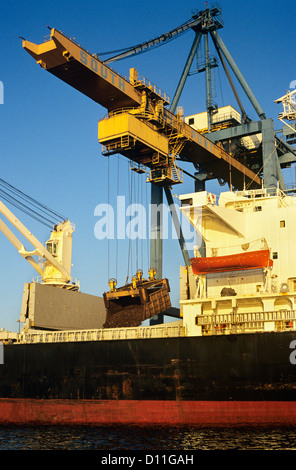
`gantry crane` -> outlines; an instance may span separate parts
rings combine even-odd
[[[174,114],[177,99],[173,99],[173,105],[168,110],[169,100],[167,95],[145,78],[139,78],[136,69],[131,69],[129,82],[99,59],[97,54],[93,55],[58,30],[51,29],[50,40],[39,45],[23,39],[23,48],[46,70],[78,90],[108,110],[108,116],[99,123],[99,140],[104,146],[103,153],[109,155],[114,152],[120,153],[134,161],[140,172],[141,165],[145,165],[150,171],[148,180],[152,183],[151,202],[158,205],[162,202],[163,188],[166,194],[170,208],[174,208],[170,187],[174,183],[182,182],[182,171],[176,164],[176,158],[191,162],[196,166],[200,165],[210,174],[215,174],[217,178],[223,178],[236,188],[242,188],[246,183],[253,188],[261,187],[261,177],[226,152],[220,143],[217,145],[184,122],[180,114]],[[150,252],[151,266],[156,267],[158,276],[162,278],[162,253],[160,231],[159,226],[154,228],[158,236],[152,239]],[[190,259],[179,226],[176,233],[180,233],[180,243],[185,263],[190,265]],[[185,28],[194,28],[204,20],[200,15],[187,23]],[[166,36],[168,37],[178,33],[178,28]],[[174,222],[178,223],[177,217],[172,213]],[[196,45],[190,56],[194,55]],[[181,89],[179,84],[177,95]]]
[[[285,140],[281,139],[275,131],[272,119],[268,119],[266,115],[218,32],[223,27],[222,10],[217,2],[213,2],[210,8],[203,10],[193,10],[191,19],[179,27],[154,39],[130,48],[104,61],[105,65],[143,52],[173,39],[190,28],[195,34],[193,42],[169,110],[174,113],[176,109],[186,81],[189,75],[205,72],[206,76],[206,126],[199,126],[194,123],[194,118],[199,119],[199,115],[188,117],[184,120],[214,143],[222,145],[233,157],[261,176],[264,187],[271,191],[278,186],[283,190],[285,186],[281,170],[296,161],[296,151]],[[234,112],[227,117],[213,100],[212,70],[219,65],[220,61],[236,100],[240,113]],[[223,172],[217,177],[220,168],[215,172],[208,171],[202,162],[198,162],[195,175],[197,181],[196,190],[204,189],[204,182],[210,179],[217,178],[219,182],[229,182],[229,177],[223,181]],[[260,120],[256,121],[250,119],[246,112],[228,67],[230,68]],[[210,55],[209,39],[211,38],[218,58]],[[197,57],[196,69],[192,70],[193,59]],[[246,179],[243,186],[251,188]],[[231,180],[231,186],[237,187],[236,182]],[[181,158],[186,160],[185,151]],[[202,38],[205,46],[202,51]],[[203,61],[198,60],[203,55]],[[232,172],[230,167],[229,176]]]
[[[232,184],[236,187],[241,187],[244,181],[250,182],[252,186],[257,187],[261,184],[260,179],[255,173],[233,158],[221,147],[214,144],[208,139],[197,132],[184,122],[179,115],[175,115],[165,108],[169,103],[169,97],[148,80],[143,77],[139,78],[136,70],[131,68],[130,81],[126,80],[80,46],[56,29],[51,29],[51,40],[39,45],[23,40],[23,47],[36,59],[37,63],[56,76],[80,91],[98,103],[107,108],[109,115],[99,122],[98,140],[104,145],[103,154],[120,153],[140,165],[144,165],[151,170],[149,180],[155,184],[168,185],[181,182],[181,171],[176,165],[176,157],[186,155],[186,160],[197,164],[202,162],[204,167],[209,170],[217,173],[217,177],[223,175],[227,180],[230,166],[232,174]]]
[[[151,203],[161,205],[164,191],[170,207],[174,212],[170,188],[172,184],[182,183],[183,171],[176,163],[180,161],[192,162],[194,169],[194,179],[203,183],[198,187],[203,189],[205,180],[216,178],[220,181],[227,182],[233,189],[256,189],[264,185],[272,190],[278,186],[285,187],[280,168],[286,164],[285,156],[290,150],[285,143],[275,136],[272,120],[266,118],[265,114],[218,33],[223,26],[220,7],[216,4],[202,11],[195,10],[189,20],[178,27],[156,38],[133,47],[105,60],[101,60],[102,54],[92,54],[57,29],[51,29],[50,40],[38,45],[23,39],[23,48],[46,70],[78,90],[108,110],[107,116],[99,122],[98,137],[103,146],[103,155],[121,154],[132,161],[132,169],[139,172],[148,169],[147,181],[151,182]],[[130,77],[127,81],[107,65],[111,62],[143,52],[170,40],[190,29],[194,32],[194,39],[174,96],[171,104],[169,96],[144,77],[139,77],[136,69],[130,69]],[[207,97],[206,101],[207,123],[206,129],[200,130],[183,117],[181,113],[176,112],[178,103],[202,38],[204,39],[205,65],[199,71],[205,70]],[[213,125],[217,110],[211,96],[210,71],[216,64],[209,56],[209,37],[211,37],[236,98],[242,117],[240,122],[234,121],[224,122],[222,126]],[[150,242],[150,265],[157,268],[158,277],[162,277],[162,241],[160,235],[161,220],[157,220],[157,226],[152,228],[158,236]],[[260,118],[259,122],[252,121],[246,114],[228,70],[228,63]],[[262,136],[260,145],[248,153],[245,146],[243,154],[240,145],[243,138],[258,134]],[[178,227],[179,239],[185,264],[189,265],[190,261],[180,227]],[[230,151],[230,142],[237,144],[238,151]],[[172,212],[174,222],[178,224],[176,214]]]

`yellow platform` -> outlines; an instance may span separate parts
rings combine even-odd
[[[169,143],[168,138],[137,118],[133,115],[128,113],[120,113],[99,121],[98,130],[98,137],[99,141],[104,147],[105,152],[109,152],[116,151],[116,149],[122,149],[128,151],[129,147],[132,154],[132,147],[137,146],[137,154],[135,157],[136,160],[140,159],[145,154],[147,158],[150,155],[149,159],[152,160],[153,153],[158,153],[166,157],[169,153]],[[147,160],[147,165],[152,162]]]

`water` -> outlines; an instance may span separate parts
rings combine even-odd
[[[296,450],[296,427],[202,427],[152,426],[148,427],[142,426],[61,426],[0,426],[0,450],[23,450],[38,451],[51,450],[55,451],[64,450],[135,451],[190,451],[213,450],[218,451],[227,450],[231,451],[244,450],[275,450],[279,451]]]

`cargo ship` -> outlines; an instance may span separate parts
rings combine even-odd
[[[182,318],[173,322],[150,326],[129,326],[80,329],[52,329],[58,325],[44,323],[46,307],[40,301],[45,296],[45,305],[53,301],[54,295],[47,291],[58,287],[30,284],[30,296],[38,299],[39,308],[32,307],[36,324],[28,327],[29,318],[23,319],[27,327],[17,334],[2,332],[4,347],[4,362],[0,368],[0,394],[1,422],[98,424],[107,423],[164,423],[185,424],[294,423],[296,419],[295,389],[296,385],[296,313],[294,305],[296,294],[296,284],[294,252],[295,235],[296,199],[278,190],[273,195],[264,189],[238,192],[223,192],[215,202],[209,202],[208,192],[198,192],[181,196],[181,209],[206,239],[204,257],[197,248],[191,266],[180,267],[180,306]],[[139,297],[139,289],[149,290],[154,283],[139,277],[122,292],[113,285],[104,304],[111,319],[119,309],[109,308],[111,302],[126,304],[126,291],[134,299]],[[85,295],[75,291],[58,291],[64,295],[73,296]],[[196,261],[201,261],[202,271],[195,274]],[[166,297],[161,298],[164,304],[160,311],[168,307]],[[61,313],[56,306],[56,317],[61,318]],[[125,310],[119,310],[122,319]]]
[[[19,333],[1,331],[3,362],[0,366],[0,424],[184,424],[205,425],[296,424],[296,264],[295,239],[296,199],[293,191],[281,187],[278,166],[272,176],[260,174],[237,159],[209,135],[166,108],[169,99],[150,83],[139,79],[133,68],[129,82],[119,76],[96,56],[91,54],[54,28],[49,41],[39,45],[23,40],[23,47],[43,68],[107,108],[108,116],[99,123],[99,138],[106,156],[118,152],[133,161],[139,172],[144,165],[149,168],[148,181],[159,187],[180,183],[181,172],[176,163],[177,157],[199,165],[206,172],[225,179],[230,189],[216,195],[204,189],[179,196],[181,212],[195,229],[197,242],[192,256],[171,275],[180,277],[180,305],[174,322],[143,324],[145,320],[172,314],[169,280],[157,277],[157,270],[151,268],[146,279],[138,270],[130,284],[118,287],[114,278],[109,281],[110,290],[97,297],[81,293],[70,275],[72,230],[67,222],[55,227],[45,248],[34,238],[35,252],[27,252],[6,229],[5,234],[27,260],[38,270],[31,257],[36,254],[46,259],[45,268],[39,270],[43,282],[25,283],[20,321],[24,325]],[[194,29],[198,41],[208,20],[212,19],[208,9],[197,14],[184,26]],[[32,240],[32,236],[3,206],[2,213]],[[243,125],[228,117],[220,120],[220,130]],[[255,129],[264,132],[270,123],[259,109],[262,122]],[[260,145],[251,154],[264,155]]]

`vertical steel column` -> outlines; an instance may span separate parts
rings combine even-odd
[[[162,259],[163,243],[162,238],[163,216],[162,206],[163,204],[163,188],[157,184],[151,183],[151,211],[150,218],[151,216],[150,237],[150,267],[156,269],[156,279],[162,279],[163,275],[162,270]],[[149,320],[150,325],[154,325],[163,323],[164,319],[164,314],[159,314]]]
[[[196,33],[196,34],[186,62],[183,71],[178,85],[173,99],[170,108],[171,113],[175,113],[176,108],[182,92],[187,78],[193,61],[195,55],[201,38],[202,34],[201,32]]]
[[[190,263],[190,258],[186,247],[186,243],[183,234],[175,207],[171,193],[170,189],[167,187],[164,188],[171,214],[174,223],[175,229],[177,234],[179,234],[179,242],[183,257],[185,265],[188,266],[192,263]]]
[[[179,100],[189,73],[191,66],[199,45],[201,38],[202,34],[199,30],[195,35],[194,41],[193,42],[187,59],[179,82],[173,99],[170,108],[170,112],[175,113],[177,106]],[[179,242],[183,257],[185,265],[190,265],[190,258],[187,250],[186,245],[178,217],[176,212],[171,193],[170,189],[166,186],[165,191],[168,203],[169,204],[172,217],[175,226],[176,232],[180,234],[179,238]]]
[[[151,227],[150,254],[150,266],[155,268],[157,271],[157,277],[162,279],[162,215],[160,210],[157,215]],[[202,32],[197,32],[193,42],[186,62],[178,85],[170,108],[170,112],[175,113],[176,108],[185,84],[187,78],[201,38]],[[152,208],[160,207],[163,202],[163,188],[152,183],[151,188],[151,200]],[[183,255],[186,265],[189,258],[187,250],[183,243],[184,239],[180,228],[180,244],[182,244],[181,248]],[[166,192],[169,204],[171,207],[170,201],[172,198],[169,190],[167,187]],[[172,213],[172,216],[175,224],[177,215]]]
[[[221,50],[234,73],[253,106],[260,119],[266,119],[265,114],[247,83],[236,64],[217,31],[212,31],[211,36],[216,47],[218,46]]]
[[[286,188],[284,179],[281,168],[280,163],[278,158],[276,158],[276,163],[277,179],[279,184],[279,188],[282,190],[285,190]]]
[[[277,162],[278,158],[277,153],[275,142],[273,119],[264,119],[262,122],[262,155],[263,173],[264,187],[268,189],[272,193],[277,186],[278,172],[278,167]]]
[[[207,111],[208,127],[208,132],[212,131],[211,130],[212,118],[212,106],[211,85],[211,71],[209,57],[209,48],[208,37],[208,33],[204,33],[204,50],[205,56],[206,88],[206,107]]]
[[[151,209],[150,246],[150,267],[155,268],[157,272],[155,276],[159,279],[163,278],[162,277],[162,244],[163,246],[162,237],[163,213],[162,214],[163,194],[163,188],[157,184],[151,183]]]
[[[161,206],[163,203],[163,188],[153,183],[151,185],[151,210],[158,210],[151,219],[150,259],[150,267],[154,267],[157,272],[157,278],[163,278],[162,267],[162,228],[163,220]],[[192,45],[181,77],[170,108],[170,112],[174,114],[188,75],[201,38],[201,31],[196,34]],[[181,228],[175,225],[179,222],[174,206],[170,204],[172,197],[169,188],[166,188],[166,194],[169,205],[170,205],[172,217],[177,231],[179,230],[180,236],[179,241],[186,266],[190,261]],[[150,323],[151,325],[163,322],[163,315],[159,315],[155,318],[151,318]]]

